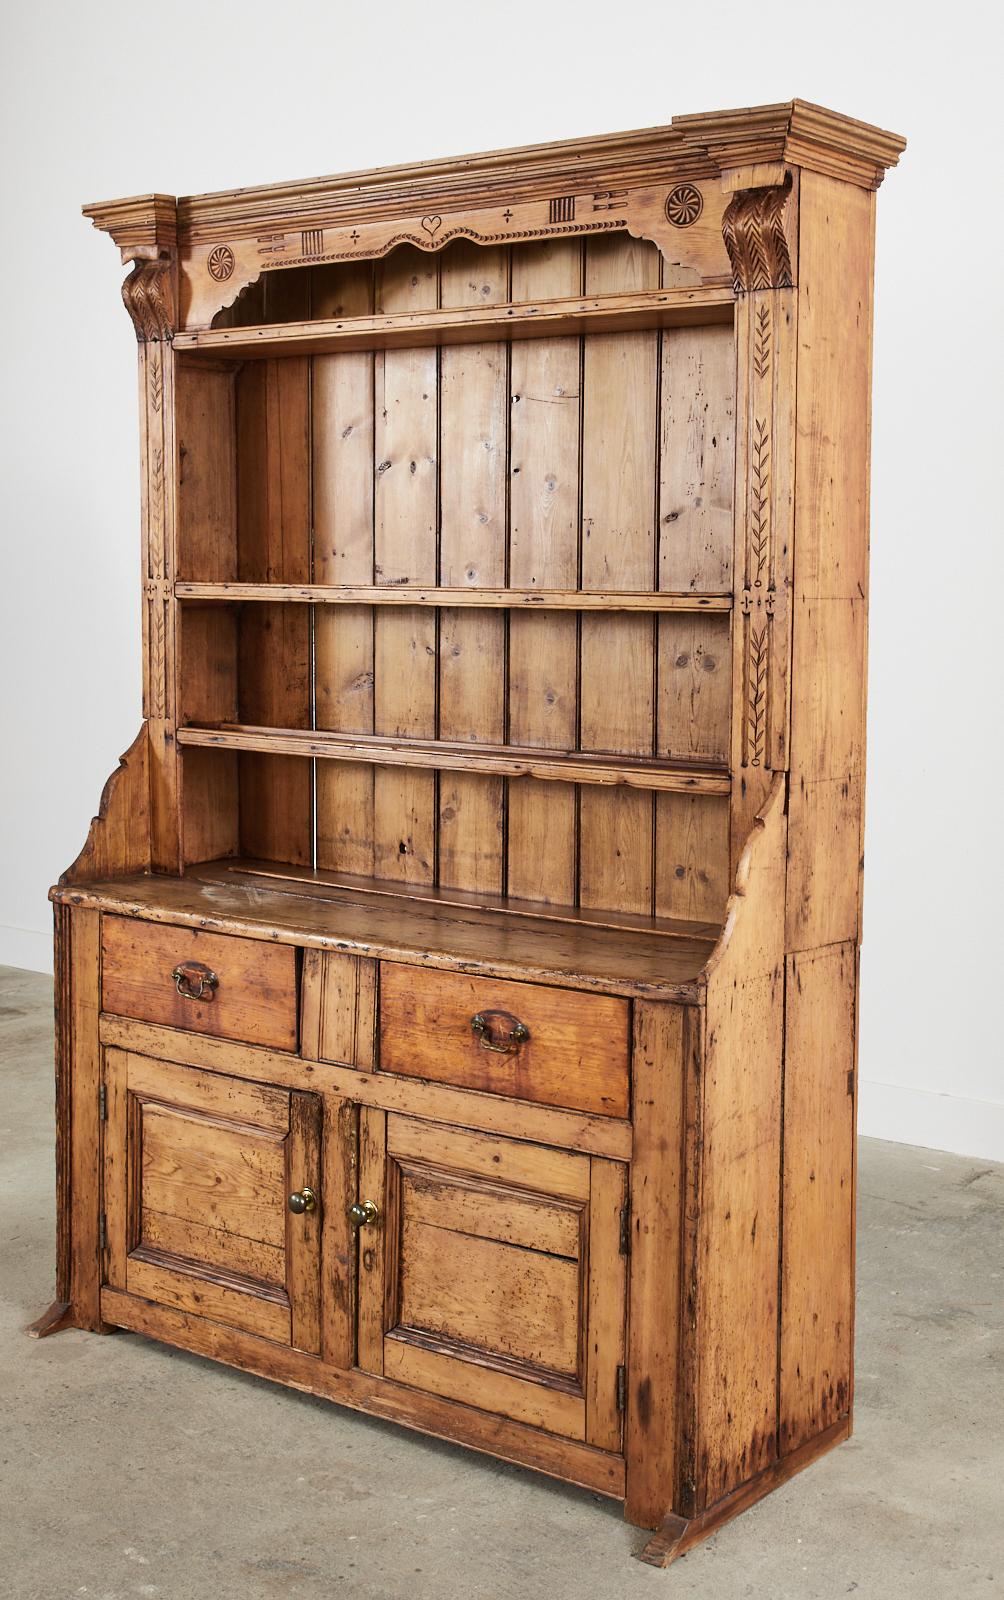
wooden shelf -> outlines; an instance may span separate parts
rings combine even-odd
[[[732,595],[641,591],[625,592],[599,592],[571,590],[444,588],[397,585],[313,585],[178,581],[174,592],[179,599],[200,601],[294,603],[397,606],[497,608],[519,610],[626,611],[649,612],[729,612],[732,608]]]
[[[474,922],[497,919],[501,913],[514,918],[560,923],[573,927],[642,934],[648,937],[708,941],[712,946],[721,932],[721,923],[629,913],[613,909],[597,909],[523,900],[508,896],[363,876],[334,870],[249,858],[229,858],[188,868],[187,877],[333,902],[404,908],[411,904],[419,914],[432,909],[466,915]]]
[[[124,876],[53,890],[52,899],[150,921],[186,925],[203,930],[407,962],[416,966],[416,984],[422,968],[449,969],[591,991],[693,1003],[700,1001],[703,971],[715,947],[715,938],[692,934],[693,924],[680,924],[680,937],[665,937],[648,930],[567,923],[544,916],[511,916],[502,910],[454,905],[447,900],[384,897],[319,884],[311,891],[309,872],[275,863],[271,879],[241,870],[249,864],[224,858],[189,868],[183,878],[158,874]]]
[[[177,732],[178,745],[453,771],[607,786],[623,785],[645,790],[727,795],[732,790],[728,771],[717,765],[694,766],[637,757],[450,742],[328,732],[315,729],[279,729],[236,724],[205,724],[180,727]]]
[[[177,332],[173,340],[175,351],[230,355],[241,359],[501,340],[510,340],[730,322],[736,297],[730,286],[668,288],[659,290],[419,312]]]

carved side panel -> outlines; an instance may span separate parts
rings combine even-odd
[[[175,671],[176,603],[174,598],[176,483],[174,404],[174,356],[170,343],[153,339],[140,345],[141,479],[143,575],[144,714],[149,720],[150,804],[152,862],[156,870],[178,870],[179,760],[174,734],[176,719]]]
[[[791,254],[782,244],[781,219],[790,225],[790,185],[771,190],[753,189],[736,194],[726,213],[726,242],[743,278],[736,310],[737,410],[733,705],[733,742],[732,861],[737,863],[754,818],[769,793],[772,774],[788,768],[791,634],[791,582],[794,503],[796,314],[796,294],[780,284],[791,281]],[[770,287],[759,287],[765,272],[779,281]]]
[[[91,823],[84,846],[74,862],[60,877],[60,885],[78,884],[120,874],[147,871],[150,864],[150,842],[148,732],[145,722],[129,749],[120,757],[119,765],[108,779],[102,792],[98,811]]]

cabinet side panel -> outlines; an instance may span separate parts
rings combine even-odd
[[[69,1299],[75,1326],[101,1332],[99,1216],[101,1205],[101,1124],[99,1119],[100,1059],[98,1020],[100,1005],[100,914],[94,910],[74,910],[60,928],[60,967],[69,962],[68,1007],[60,1006],[60,1117],[68,1123],[68,1195],[64,1187],[61,1196],[61,1262],[69,1262]]]
[[[741,861],[721,943],[709,967],[702,1117],[703,1132],[696,1254],[697,1309],[696,1462],[696,1510],[707,1508],[770,1464],[776,1458],[778,1330],[779,1199],[781,1150],[781,1088],[784,1010],[783,906],[786,826],[783,777],[778,777]]]
[[[632,1076],[634,1130],[630,1209],[630,1289],[626,1444],[627,1472],[626,1519],[641,1527],[656,1527],[673,1506],[678,1422],[684,1080],[684,1041],[688,1025],[698,1025],[684,1008],[638,1001],[634,1009]]]
[[[779,1449],[784,1455],[849,1414],[853,1329],[855,1038],[856,946],[852,941],[823,950],[787,957],[784,1111],[783,1229]]]
[[[874,194],[809,172],[802,179],[800,234],[799,335],[797,378],[797,443],[791,728],[790,858],[787,895],[786,946],[791,953],[858,937],[863,808],[872,293]]]

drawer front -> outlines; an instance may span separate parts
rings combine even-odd
[[[293,947],[110,916],[102,918],[102,1009],[117,1015],[289,1051],[297,1048],[296,952]]]
[[[592,1113],[621,1117],[628,1116],[629,1005],[619,998],[418,968],[394,963],[382,963],[380,986],[380,1070]],[[471,1025],[476,1016],[485,1021],[479,1033]],[[530,1035],[519,1043],[518,1023]]]

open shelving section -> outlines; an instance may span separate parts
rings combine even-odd
[[[265,273],[208,327],[175,335],[179,462],[178,563],[170,587],[176,634],[183,865],[224,857],[247,858],[427,889],[597,915],[721,925],[729,884],[736,354],[732,287],[673,283],[654,244],[621,236],[487,249],[462,240],[431,256],[406,244],[382,261]]]

